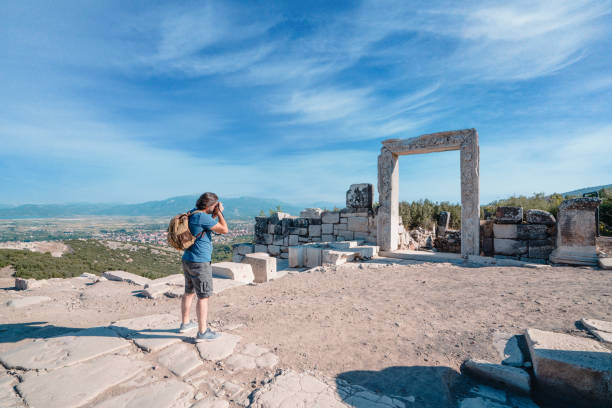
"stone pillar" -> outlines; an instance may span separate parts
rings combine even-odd
[[[596,266],[598,259],[596,249],[596,226],[594,220],[595,216],[595,212],[601,202],[600,198],[586,197],[567,200],[563,201],[559,207],[557,219],[557,230],[556,249],[550,254],[550,261],[554,263],[558,263]]]
[[[377,218],[377,242],[381,250],[392,251],[398,249],[399,233],[399,176],[398,155],[394,154],[384,146],[378,158],[378,181],[379,203]]]
[[[471,135],[464,137],[460,150],[461,193],[461,255],[465,258],[469,255],[479,255],[480,210],[479,203],[479,155],[478,134],[474,128]]]
[[[448,229],[449,228],[450,220],[450,212],[444,211],[443,211],[439,213],[436,234],[440,236],[443,236]]]

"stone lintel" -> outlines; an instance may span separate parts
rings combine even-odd
[[[459,150],[466,139],[472,136],[477,131],[474,129],[464,129],[462,130],[448,131],[422,135],[417,137],[405,139],[389,139],[382,142],[383,146],[394,154],[399,155],[421,154],[425,153],[449,151],[454,150]]]

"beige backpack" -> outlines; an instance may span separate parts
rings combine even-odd
[[[204,230],[196,237],[191,234],[188,224],[189,220],[189,216],[198,212],[203,212],[201,211],[195,211],[186,213],[179,214],[172,218],[169,224],[167,237],[169,245],[178,250],[186,250],[194,244],[197,238],[199,238],[204,234]]]

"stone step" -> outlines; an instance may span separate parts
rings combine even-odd
[[[214,277],[230,279],[246,283],[250,283],[254,281],[255,278],[251,264],[247,263],[223,262],[212,264],[212,273]]]
[[[578,398],[595,401],[612,405],[612,352],[596,340],[529,328],[525,334],[533,365],[536,381],[541,389],[548,393],[556,395],[565,395],[569,398]]]

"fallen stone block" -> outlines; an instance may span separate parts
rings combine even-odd
[[[150,287],[149,287],[145,289],[141,292],[142,296],[143,296],[149,299],[157,299],[164,295],[168,289],[167,290],[167,285],[158,285]]]
[[[525,357],[519,343],[519,336],[507,333],[496,332],[493,337],[493,345],[501,359],[503,365],[507,365],[515,367],[522,367],[525,362]]]
[[[296,246],[294,247],[290,247],[288,252],[289,256],[289,267],[294,268],[299,268],[304,266],[304,246]]]
[[[501,207],[497,207],[496,211],[495,220],[496,223],[505,224],[521,224],[523,217],[523,207],[515,207],[503,206]]]
[[[254,282],[259,283],[267,282],[268,280],[273,279],[276,275],[276,259],[270,256],[266,253],[254,253],[252,254],[247,254],[243,260],[243,264],[244,263],[251,265],[254,276]]]
[[[29,279],[19,278],[15,278],[15,288],[18,290],[27,290],[32,289],[39,288],[48,283],[44,280]]]
[[[144,285],[145,289],[150,287],[167,285],[184,286],[185,280],[184,274],[174,274],[166,276],[161,278],[155,279],[150,281]]]
[[[107,390],[130,379],[146,369],[149,365],[145,361],[133,360],[125,356],[113,355],[108,355],[80,364],[61,368],[45,374],[26,376],[23,382],[17,385],[18,392],[24,399],[29,407],[62,408],[78,408],[90,402]]]
[[[597,338],[601,341],[607,343],[612,343],[612,322],[602,321],[603,320],[588,319],[582,318],[581,322],[584,327]]]
[[[60,337],[56,337],[23,344],[0,354],[0,361],[5,367],[10,368],[29,370],[52,370],[86,361],[125,348],[129,347],[130,343],[118,336],[116,332],[106,327],[97,327],[95,328],[85,329],[65,334]]]
[[[6,306],[14,308],[21,308],[35,305],[46,302],[51,301],[51,298],[46,296],[29,296],[25,297],[17,298],[7,301]]]
[[[233,353],[236,346],[240,340],[240,336],[234,335],[227,333],[221,333],[221,336],[216,340],[201,342],[197,343],[197,349],[202,359],[209,361],[217,361],[222,360],[228,357]]]
[[[200,368],[203,364],[195,348],[193,345],[184,343],[178,343],[162,350],[157,357],[157,361],[162,365],[178,376],[183,377],[195,369]]]
[[[461,369],[482,379],[493,383],[502,384],[521,392],[526,393],[530,393],[530,378],[528,373],[524,370],[520,368],[491,363],[486,361],[470,359],[464,362],[464,363]]]
[[[555,225],[556,221],[555,217],[550,213],[546,211],[537,209],[530,209],[526,211],[526,220],[528,224],[534,224]]]
[[[305,266],[310,268],[322,265],[322,249],[317,247],[312,247],[308,246],[310,247],[305,247],[305,253],[304,258]]]
[[[118,407],[127,408],[156,407],[181,408],[190,406],[195,392],[194,388],[187,384],[173,379],[170,379],[165,381],[153,383],[110,398],[103,402],[94,406],[94,408],[114,408]]]
[[[247,263],[220,262],[212,264],[212,272],[213,276],[218,277],[235,280],[241,282],[250,283],[254,281],[254,276],[251,265]]]
[[[612,270],[612,258],[600,258],[599,257],[598,262],[599,267],[605,270]]]
[[[105,271],[102,276],[112,281],[122,281],[134,284],[143,286],[150,283],[151,281],[150,279],[131,273],[123,271]]]
[[[355,259],[355,252],[350,251],[328,250],[323,249],[321,252],[321,264],[340,265]]]
[[[566,395],[570,398],[580,398],[595,401],[602,403],[612,404],[612,354],[609,349],[594,340],[557,333],[533,329],[527,329],[525,334],[530,353],[536,380],[540,389],[552,394]]]
[[[365,259],[370,259],[376,257],[378,254],[379,248],[378,246],[366,245],[362,245],[355,247],[349,249],[352,251],[354,251],[358,253],[360,258]]]

